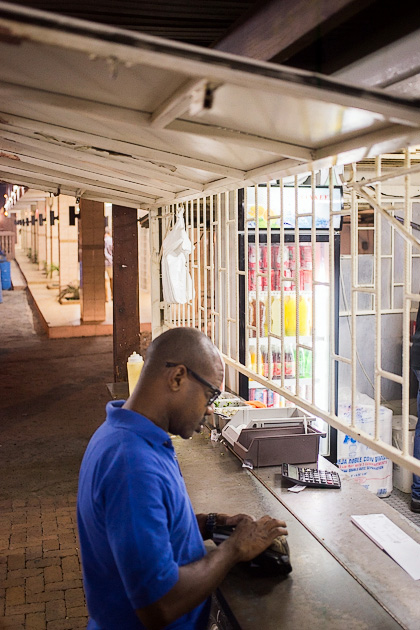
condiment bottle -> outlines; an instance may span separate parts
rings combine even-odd
[[[129,396],[133,392],[139,378],[144,362],[142,356],[135,352],[133,352],[129,357],[127,363],[128,382],[129,390]]]

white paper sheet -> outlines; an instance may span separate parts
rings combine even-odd
[[[357,526],[374,542],[382,549],[410,575],[415,580],[420,580],[420,545],[416,542],[383,514],[370,514],[366,515],[351,515],[352,522]]]

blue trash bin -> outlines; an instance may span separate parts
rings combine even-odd
[[[5,260],[0,260],[0,264],[1,282],[3,290],[12,290],[11,275],[11,265],[9,261]]]
[[[1,277],[1,273],[0,276],[0,305],[3,301],[2,294],[2,288]]]

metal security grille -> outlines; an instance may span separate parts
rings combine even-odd
[[[316,416],[321,427],[325,422],[420,475],[420,463],[408,454],[410,383],[410,320],[415,319],[419,298],[419,271],[420,242],[415,229],[420,222],[419,188],[415,175],[420,172],[419,155],[413,148],[399,154],[382,156],[340,168],[308,173],[167,206],[151,211],[153,334],[167,327],[192,326],[204,331],[221,350],[227,367],[226,385],[238,392],[239,373],[249,378],[250,394],[267,388],[268,406],[297,405]],[[194,294],[183,304],[170,304],[163,302],[160,269],[163,241],[174,225],[177,215],[183,215],[187,235],[192,245],[192,253],[186,259]],[[388,403],[403,416],[403,441],[400,449],[380,440],[380,409]],[[374,399],[375,431],[371,436],[355,425],[358,393],[368,394]],[[350,422],[340,415],[340,397],[346,387],[352,410]]]

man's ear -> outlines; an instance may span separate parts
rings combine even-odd
[[[182,382],[187,376],[187,371],[183,365],[179,365],[172,368],[173,372],[170,376],[169,381],[169,386],[172,391],[177,391],[181,388]]]

